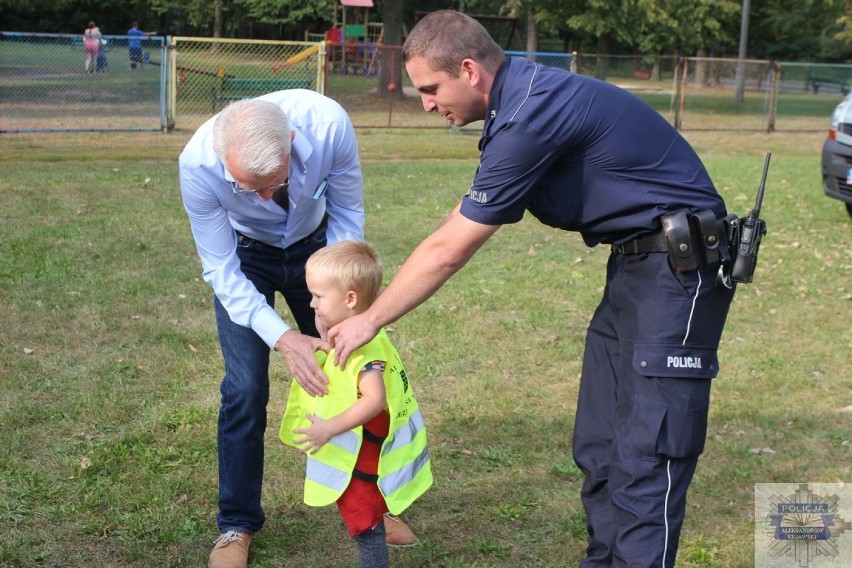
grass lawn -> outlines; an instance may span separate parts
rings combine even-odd
[[[216,421],[222,365],[214,324],[211,289],[204,283],[177,187],[177,156],[192,132],[173,133],[5,135],[0,160],[0,448],[0,567],[102,567],[203,566],[216,532]],[[570,443],[585,329],[602,291],[608,248],[587,249],[578,235],[552,230],[529,218],[501,229],[476,257],[428,302],[389,328],[414,385],[429,428],[435,486],[403,515],[423,541],[417,548],[391,551],[392,564],[407,567],[576,566],[584,551],[585,527],[579,496],[581,475],[572,461]],[[744,567],[754,564],[754,484],[766,482],[849,482],[852,363],[850,220],[843,205],[822,195],[819,156],[823,133],[687,132],[732,210],[745,215],[753,204],[766,150],[773,153],[763,212],[768,226],[754,283],[739,288],[720,347],[721,373],[715,381],[707,446],[692,486],[678,566]],[[476,136],[436,131],[360,131],[367,209],[367,236],[384,259],[388,280],[415,245],[439,223],[467,188],[477,163]],[[282,359],[273,361],[264,499],[268,522],[252,546],[253,567],[336,567],[357,564],[357,547],[348,539],[335,507],[310,509],[302,504],[303,459],[276,439],[290,381]],[[826,116],[813,117],[814,130],[824,127]]]

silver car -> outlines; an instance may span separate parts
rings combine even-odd
[[[832,117],[828,136],[824,143],[822,151],[822,175],[824,191],[827,196],[845,202],[847,211],[852,217],[852,94],[850,94],[835,108]]]

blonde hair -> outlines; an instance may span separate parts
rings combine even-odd
[[[368,306],[372,304],[378,296],[383,281],[383,267],[381,261],[373,248],[365,242],[361,241],[347,240],[325,247],[312,254],[306,263],[305,270],[317,274],[321,274],[331,278],[344,291],[352,290],[356,292],[361,300]]]

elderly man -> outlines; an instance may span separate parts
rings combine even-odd
[[[233,103],[198,129],[179,157],[179,172],[182,197],[202,266],[204,280],[212,286],[219,339],[225,365],[218,425],[219,497],[218,527],[221,533],[210,556],[210,567],[246,566],[252,535],[262,528],[265,518],[261,500],[267,401],[269,397],[270,348],[283,356],[295,379],[312,395],[325,395],[327,380],[314,359],[314,350],[329,347],[319,336],[305,280],[304,262],[319,248],[347,239],[363,240],[365,219],[362,192],[362,176],[356,137],[349,117],[337,102],[312,91],[291,89]],[[282,295],[299,330],[295,331],[274,309],[276,291]],[[387,538],[414,538],[391,530],[408,528],[395,519]]]

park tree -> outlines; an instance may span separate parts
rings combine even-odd
[[[227,0],[186,0],[149,0],[151,9],[158,14],[179,13],[186,22],[195,28],[208,25],[215,20],[213,27],[213,37],[222,37],[222,2]]]
[[[544,17],[547,2],[539,0],[505,0],[489,10],[497,10],[493,13],[517,18],[522,24],[525,31],[525,50],[528,52],[534,52],[538,51],[538,45],[540,17]]]
[[[402,88],[402,76],[401,49],[395,47],[403,44],[404,12],[404,3],[397,0],[380,0],[378,6],[382,15],[383,29],[383,38],[382,43],[387,46],[393,46],[382,50],[379,96],[401,100],[405,98]]]
[[[334,0],[233,0],[234,4],[244,19],[248,19],[259,23],[272,24],[300,24],[306,21],[316,21],[320,20],[331,21],[334,13]]]
[[[743,0],[376,0],[375,16],[385,22],[385,44],[400,44],[403,38],[393,39],[399,29],[413,25],[414,10],[458,9],[473,14],[514,16],[519,19],[519,30],[527,42],[517,47],[536,52],[544,39],[561,38],[564,51],[594,52],[601,55],[617,53],[681,54],[735,56],[739,33],[739,10]],[[0,0],[5,29],[37,32],[80,33],[89,20],[95,20],[107,34],[124,34],[134,19],[147,29],[157,29],[161,34],[200,33],[217,37],[246,37],[245,26],[262,23],[273,37],[299,36],[305,30],[320,31],[333,20],[337,0]],[[852,59],[852,0],[758,0],[751,9],[748,56],[756,58],[827,61],[847,61]],[[484,22],[501,45],[507,44],[505,24]],[[600,65],[596,74],[605,77],[605,66]]]
[[[852,54],[852,42],[845,40],[842,36],[843,25],[842,20],[846,13],[847,3],[843,0],[765,0],[752,6],[750,45],[749,51],[763,58],[797,60],[836,61],[848,60]]]
[[[520,29],[524,31],[525,45],[517,46],[529,52],[539,51],[540,43],[539,39],[543,36],[556,38],[567,36],[569,27],[567,22],[569,17],[580,12],[585,0],[466,0],[463,4],[466,12],[475,12],[479,14],[509,16],[518,18]],[[502,38],[496,38],[500,44]]]
[[[836,39],[846,45],[852,45],[852,0],[845,0],[843,7],[843,13],[837,18],[838,30],[835,34],[835,39]]]
[[[567,23],[570,27],[598,39],[596,53],[602,55],[612,53],[613,43],[632,45],[635,40],[635,30],[638,18],[642,17],[637,8],[635,0],[585,0],[582,4],[582,11],[568,17]],[[607,66],[605,60],[599,57],[596,63],[595,76],[600,79],[605,79],[607,72]]]
[[[189,24],[194,27],[210,26],[213,38],[228,37],[235,35],[241,24],[248,22],[257,24],[276,25],[281,28],[306,26],[316,22],[332,20],[334,0],[148,0],[153,11],[159,14],[180,13]]]
[[[659,55],[693,55],[705,58],[712,49],[719,46],[731,47],[733,38],[727,33],[732,22],[738,21],[740,10],[740,4],[732,0],[637,0],[639,12],[645,15],[638,20],[636,28],[636,48],[652,61],[652,79],[659,80]],[[706,82],[706,62],[699,62],[696,72],[696,81],[702,84]]]

